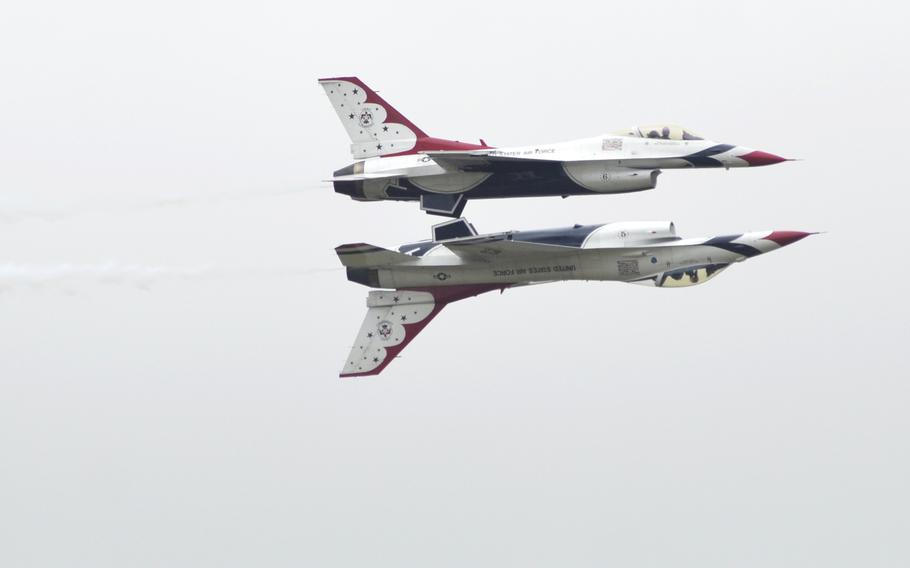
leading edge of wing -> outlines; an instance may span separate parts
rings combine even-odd
[[[510,256],[521,257],[539,256],[563,252],[573,252],[579,250],[575,247],[512,240],[506,235],[498,236],[472,237],[441,242],[441,244],[460,257],[470,261],[491,262],[495,260],[501,260]]]
[[[489,172],[512,170],[517,167],[522,168],[551,165],[560,163],[559,161],[541,157],[534,154],[511,156],[496,154],[497,150],[474,150],[472,151],[427,151],[421,153],[434,160],[436,164],[448,171],[466,171]]]

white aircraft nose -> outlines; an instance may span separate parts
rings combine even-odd
[[[737,241],[754,248],[758,254],[766,253],[787,246],[817,233],[811,232],[788,230],[772,230],[747,233],[741,236]]]

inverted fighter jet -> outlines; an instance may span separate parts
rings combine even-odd
[[[490,147],[481,139],[479,145],[430,137],[356,77],[319,79],[350,138],[354,163],[335,172],[331,180],[336,191],[361,201],[395,200],[420,202],[421,209],[432,214],[459,218],[468,199],[585,195],[630,192],[653,189],[662,169],[763,166],[783,162],[785,158],[749,148],[707,140],[682,127],[666,124],[630,128],[589,138],[559,143],[503,148]]]
[[[598,225],[578,225],[562,229],[525,231],[478,235],[471,224],[462,218],[433,227],[433,239],[402,246],[394,251],[363,243],[341,245],[335,249],[351,281],[382,290],[370,291],[367,298],[368,311],[339,376],[348,377],[379,374],[447,304],[493,290],[504,290],[509,287],[568,280],[605,280],[648,285],[663,288],[687,287],[707,282],[732,264],[785,246],[814,233],[794,231],[762,231],[708,238],[683,239],[677,236],[673,222],[621,222]]]

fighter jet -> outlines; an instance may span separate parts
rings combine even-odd
[[[420,202],[421,209],[431,214],[460,218],[468,199],[587,195],[632,192],[653,189],[663,169],[764,166],[786,161],[783,157],[750,148],[708,140],[683,127],[666,124],[628,128],[597,136],[567,142],[514,147],[494,148],[482,140],[476,144],[431,137],[405,117],[357,77],[319,79],[351,140],[350,150],[355,162],[335,172],[331,180],[336,191],[359,201],[395,200]]]
[[[463,218],[433,226],[433,239],[400,246],[396,251],[362,243],[340,245],[335,250],[351,281],[382,290],[369,291],[367,299],[368,311],[341,372],[340,377],[375,375],[381,372],[447,304],[493,290],[503,291],[510,287],[570,280],[618,281],[667,288],[687,287],[707,282],[732,264],[783,247],[814,233],[795,231],[761,231],[706,238],[683,239],[677,236],[674,222],[617,222],[598,225],[578,225],[560,229],[506,232],[481,235]]]

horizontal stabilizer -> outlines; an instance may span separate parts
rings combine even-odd
[[[379,374],[429,323],[447,304],[495,289],[503,289],[504,285],[468,285],[464,286],[446,286],[416,290],[390,290],[370,291],[367,300],[367,314],[357,335],[355,342],[340,374],[341,377],[369,376]]]
[[[388,179],[401,177],[401,174],[379,173],[362,173],[360,174],[354,174],[335,176],[331,178],[322,180],[326,182],[337,182],[360,181],[379,179]]]
[[[364,243],[355,243],[351,244],[346,244],[336,247],[335,251],[344,266],[357,268],[364,267],[372,267],[410,262],[414,262],[415,258],[409,255],[390,250]]]

